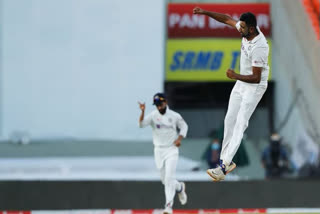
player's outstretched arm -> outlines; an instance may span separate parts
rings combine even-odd
[[[236,28],[236,25],[237,21],[233,19],[233,18],[228,15],[214,12],[207,11],[202,9],[199,7],[195,7],[193,10],[193,14],[199,14],[206,15],[214,19],[219,22],[226,24],[235,28]]]

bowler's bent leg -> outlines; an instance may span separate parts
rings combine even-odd
[[[240,108],[236,121],[232,137],[226,150],[223,159],[223,163],[227,166],[230,164],[239,147],[243,137],[244,132],[248,126],[249,120],[267,88],[266,86],[256,85],[251,85],[253,86],[248,86],[244,93]]]

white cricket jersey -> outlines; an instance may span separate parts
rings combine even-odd
[[[252,73],[252,67],[262,67],[261,80],[259,84],[263,85],[267,85],[268,78],[269,74],[269,67],[268,63],[269,49],[268,43],[264,35],[260,30],[258,26],[257,25],[257,29],[259,33],[253,40],[249,41],[245,38],[242,39],[241,49],[240,66],[240,74],[243,75],[251,75]],[[236,27],[240,32],[240,21],[238,21],[236,25]]]
[[[172,146],[174,142],[178,137],[180,135],[181,135],[185,138],[187,133],[188,127],[186,123],[179,113],[173,111],[169,109],[168,105],[167,108],[165,115],[160,114],[158,110],[157,109],[153,111],[146,116],[143,121],[139,122],[139,126],[140,128],[145,127],[149,125],[152,127],[153,141],[155,147],[168,147]],[[179,128],[179,132],[178,134],[178,129],[176,128]]]

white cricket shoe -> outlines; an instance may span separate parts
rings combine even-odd
[[[225,175],[221,167],[219,166],[218,167],[211,169],[209,169],[208,168],[207,173],[213,180],[214,181],[221,181],[225,179]]]
[[[231,172],[236,168],[236,164],[232,161],[229,166],[226,167],[226,175]]]
[[[225,173],[224,175],[222,168],[220,167],[222,166],[218,166],[217,168],[212,169],[208,169],[207,172],[211,178],[215,181],[220,181],[225,179],[225,175],[226,175],[231,172],[236,168],[236,165],[233,161],[229,164],[231,165],[226,166]]]
[[[163,209],[163,214],[173,214],[172,206],[169,204],[167,206],[166,204],[164,211]]]
[[[181,188],[182,188],[180,192],[178,192],[178,195],[181,205],[185,205],[187,202],[186,186],[184,182],[180,182],[181,186]]]

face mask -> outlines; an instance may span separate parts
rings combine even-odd
[[[213,143],[215,144],[211,144],[211,149],[214,150],[219,150],[220,149],[220,145],[217,143]]]

